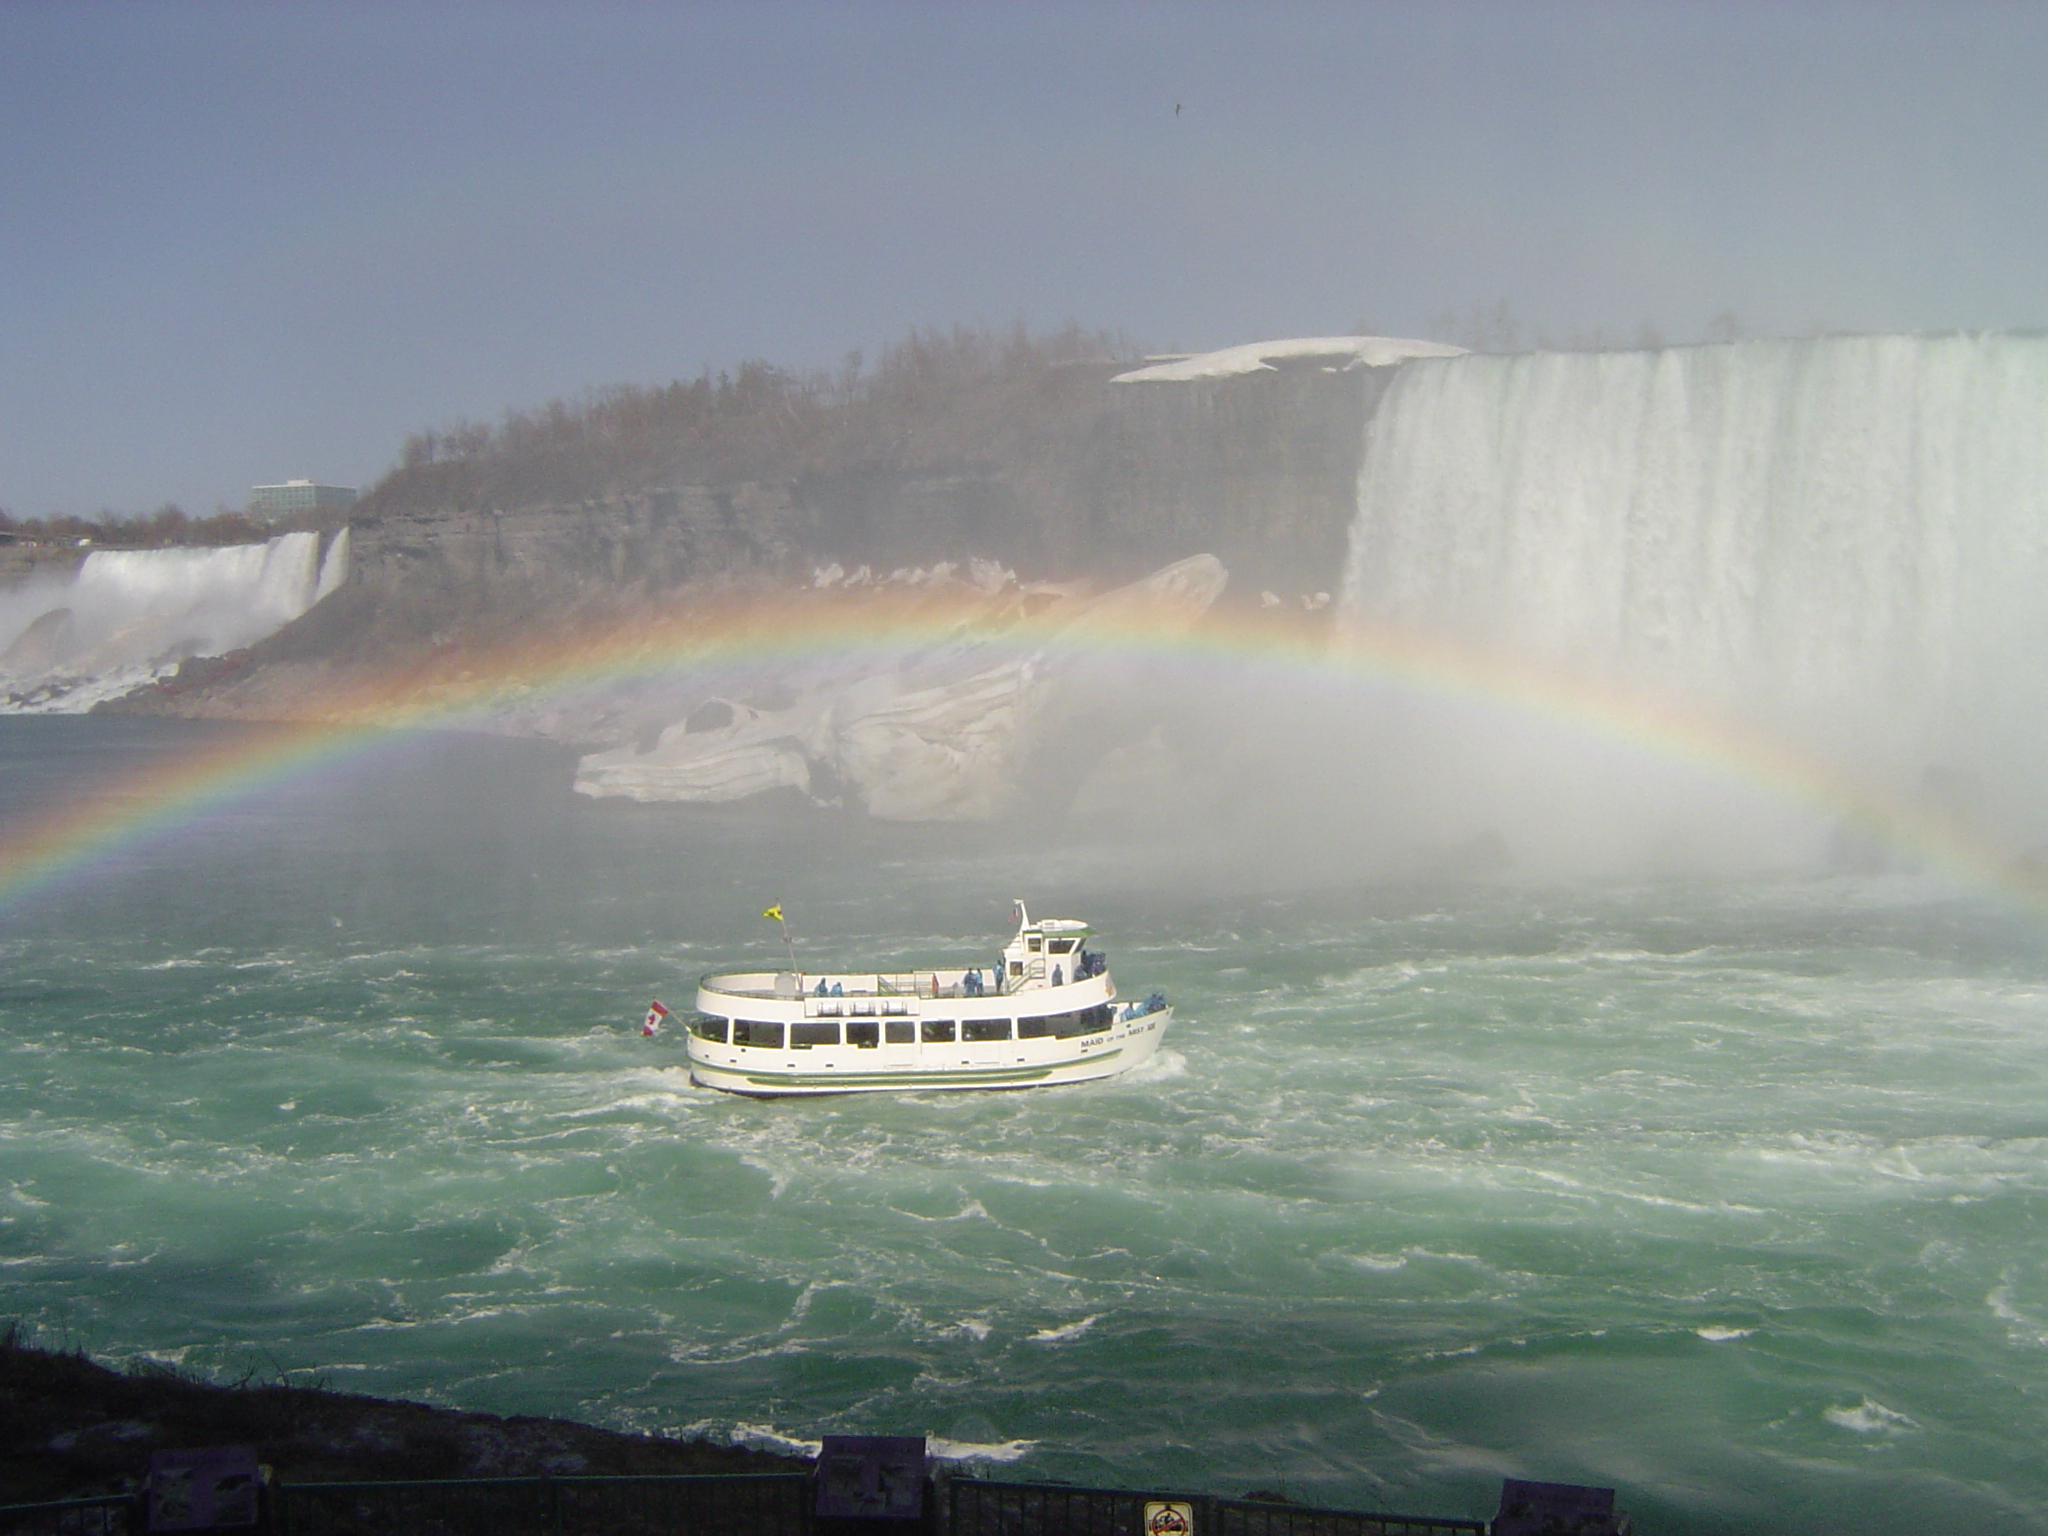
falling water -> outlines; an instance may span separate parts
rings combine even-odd
[[[1642,1529],[1691,1536],[1762,1530],[2047,1531],[2048,1339],[2048,963],[2036,923],[1908,874],[1596,885],[1430,881],[1390,889],[1344,838],[1373,809],[1401,836],[1457,836],[1409,811],[1444,775],[1387,768],[1412,741],[1380,729],[1355,758],[1283,740],[1287,764],[1329,781],[1315,802],[1261,765],[1225,761],[1232,806],[1307,808],[1326,883],[1230,895],[1201,834],[1146,842],[1040,822],[966,830],[594,802],[571,795],[568,753],[472,738],[403,737],[136,837],[0,913],[0,1310],[38,1338],[225,1378],[304,1369],[351,1389],[753,1442],[922,1431],[1012,1474],[1483,1517],[1507,1475],[1618,1485]],[[1968,752],[2017,797],[2048,632],[2034,608],[2041,573],[2048,345],[2025,339],[1878,339],[1411,364],[1372,427],[1346,595],[1351,612],[1655,688],[1843,755],[1859,736],[1911,762]],[[1057,1092],[754,1103],[692,1086],[678,1040],[638,1033],[648,998],[687,999],[693,976],[777,951],[763,906],[787,907],[804,954],[893,968],[988,951],[1016,894],[1098,923],[1125,986],[1167,988],[1178,1010],[1166,1053],[1137,1077]],[[87,758],[143,781],[227,740],[210,723],[100,717],[0,721],[0,826],[44,823]],[[179,603],[173,564],[89,562],[58,607],[127,577],[166,632],[215,647],[327,589],[346,555],[278,541],[237,584]],[[45,613],[9,595],[0,648],[15,648]],[[1309,701],[1333,721],[1378,685],[1345,681]],[[1531,777],[1527,740],[1493,756],[1503,778]],[[1280,840],[1259,838],[1260,875],[1279,884]]]
[[[0,592],[0,712],[80,712],[175,668],[186,657],[221,655],[251,644],[296,618],[345,579],[348,555],[345,529],[322,556],[317,532],[290,532],[262,544],[221,548],[91,552],[68,581],[40,579]]]
[[[1409,364],[1370,424],[1344,589],[1348,612],[1653,692],[1692,708],[1731,714],[1855,773],[1909,787],[1934,768],[2014,817],[2048,762],[2040,694],[2048,660],[2048,340],[2037,336],[1835,337],[1619,353],[1465,357]]]

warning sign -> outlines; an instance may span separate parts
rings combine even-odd
[[[1193,1506],[1189,1503],[1169,1501],[1150,1501],[1145,1504],[1141,1536],[1194,1536]]]

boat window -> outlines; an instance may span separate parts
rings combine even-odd
[[[690,1032],[702,1039],[718,1043],[724,1043],[727,1035],[727,1019],[705,1015],[698,1015],[691,1021]]]
[[[955,1022],[950,1020],[924,1020],[922,1024],[922,1037],[925,1043],[952,1043],[955,1038]]]
[[[1053,1032],[1055,1018],[1041,1017],[1020,1017],[1017,1022],[1017,1037],[1021,1039],[1045,1037]]]
[[[1048,952],[1055,955],[1063,955],[1071,952],[1076,941],[1071,938],[1055,938],[1048,941]]]
[[[963,1021],[962,1040],[968,1042],[1006,1041],[1011,1038],[1011,1021],[1007,1019]]]
[[[772,1048],[780,1048],[783,1043],[783,1025],[779,1022],[736,1020],[733,1023],[732,1044]]]
[[[851,1022],[846,1026],[846,1044],[864,1048],[874,1048],[879,1042],[879,1025],[873,1021]]]
[[[912,1020],[889,1020],[884,1026],[886,1043],[893,1044],[910,1044],[916,1040],[916,1025]]]
[[[1024,967],[1022,961],[1009,961],[1009,975],[1013,977],[1021,977],[1024,973]]]
[[[800,1049],[820,1045],[836,1045],[840,1043],[840,1025],[836,1022],[807,1021],[790,1025],[790,1047]]]
[[[1031,953],[1040,953],[1042,945],[1042,941],[1040,935],[1032,934],[1027,939],[1027,950]]]
[[[1113,1013],[1109,1005],[1103,1004],[1060,1016],[1056,1032],[1061,1039],[1098,1032],[1109,1027]]]

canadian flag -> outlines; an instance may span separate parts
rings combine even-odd
[[[643,1036],[653,1036],[658,1033],[663,1023],[669,1016],[669,1010],[657,1000],[652,1002],[643,1022],[642,1030]]]

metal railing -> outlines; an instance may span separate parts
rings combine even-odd
[[[819,976],[805,973],[811,987],[801,989],[806,997],[823,1002],[830,1001],[888,999],[957,1000],[975,995],[967,991],[963,972],[956,973],[960,979],[942,982],[937,971],[926,970],[909,973],[881,974],[825,974],[828,988],[835,983],[843,987],[842,995],[817,998],[814,990]],[[983,995],[1000,995],[1000,970],[988,972]]]
[[[261,1530],[279,1536],[732,1536],[818,1536],[812,1478],[806,1473],[676,1476],[581,1476],[390,1482],[279,1484],[266,1489]],[[1482,1520],[1337,1510],[1212,1496],[941,1478],[934,1480],[922,1522],[904,1524],[906,1536],[1142,1536],[1147,1503],[1173,1501],[1191,1507],[1193,1536],[1487,1536]],[[136,1496],[109,1497],[0,1507],[0,1536],[143,1536],[147,1524]]]
[[[101,1497],[55,1501],[0,1507],[0,1536],[127,1536],[143,1527],[132,1495],[113,1495]]]
[[[972,992],[966,987],[965,972],[937,972],[930,970],[895,974],[786,972],[779,974],[795,977],[795,991],[780,990],[776,985],[740,986],[717,976],[701,977],[698,987],[713,996],[765,1001],[835,1003],[888,999],[957,1000],[1009,995],[1031,980],[1044,981],[1047,971],[1042,957],[1030,961],[1030,969],[1019,978],[1006,978],[1000,964],[983,967],[982,991]],[[828,989],[822,998],[814,991],[821,979]],[[939,980],[942,973],[956,977],[952,980]],[[767,978],[779,973],[756,973]],[[841,989],[836,995],[830,989],[836,985]]]
[[[1330,1510],[1296,1505],[1198,1495],[1000,1483],[957,1478],[946,1485],[946,1536],[1143,1536],[1144,1509],[1148,1503],[1174,1501],[1193,1507],[1193,1536],[1438,1536],[1438,1532],[1486,1536],[1485,1521],[1397,1514]]]
[[[809,1536],[813,1485],[807,1473],[751,1475],[523,1478],[374,1484],[344,1483],[282,1485],[272,1490],[271,1528],[282,1536],[384,1536],[395,1531],[414,1536],[663,1536]]]
[[[1212,1519],[1208,1529],[1211,1536],[1430,1536],[1434,1533],[1470,1533],[1474,1536],[1487,1536],[1487,1521],[1378,1512],[1341,1511],[1253,1501],[1218,1499],[1211,1501]]]

